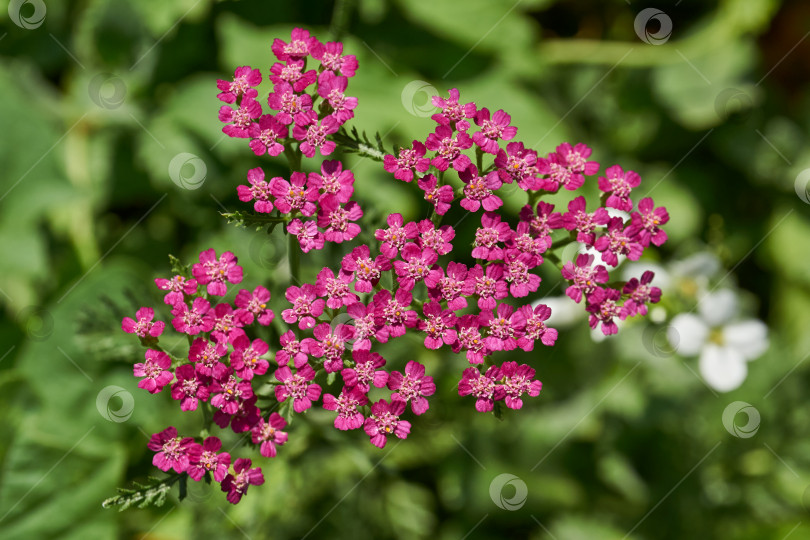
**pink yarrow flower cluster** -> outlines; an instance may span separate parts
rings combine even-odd
[[[609,275],[625,259],[638,260],[648,247],[665,243],[668,212],[648,198],[635,199],[641,176],[614,164],[599,177],[600,164],[591,159],[592,149],[582,143],[563,143],[546,156],[520,142],[510,113],[465,102],[457,88],[434,100],[433,128],[396,153],[367,153],[395,178],[418,189],[429,219],[412,220],[393,212],[365,238],[361,235],[366,217],[353,197],[355,177],[339,160],[324,160],[314,173],[301,171],[301,157],[328,156],[352,134],[340,127],[354,116],[358,100],[346,94],[348,81],[357,71],[356,57],[343,54],[342,43],[322,43],[306,30],[296,28],[288,41],[276,39],[270,48],[278,61],[270,67],[269,113],[262,110],[257,89],[263,74],[247,65],[236,69],[233,80],[217,82],[225,134],[247,139],[255,155],[287,156],[291,176],[267,178],[260,166],[247,171],[247,183],[236,188],[240,200],[252,203],[256,223],[283,225],[293,242],[289,255],[290,285],[274,292],[285,303],[276,321],[268,288],[239,289],[232,303],[224,301],[232,285],[241,284],[244,274],[233,252],[203,251],[191,269],[178,269],[173,277],[154,280],[171,312],[171,326],[189,341],[187,355],[162,346],[166,325],[153,308],[143,307],[122,321],[122,331],[137,335],[148,350],[132,370],[143,390],[158,394],[166,387],[183,412],[204,409],[217,427],[246,435],[261,457],[276,457],[288,440],[289,420],[317,406],[332,412],[336,430],[362,430],[372,445],[383,448],[391,438],[405,439],[411,434],[413,418],[427,413],[437,389],[429,364],[381,356],[381,345],[411,334],[428,349],[464,355],[456,389],[480,412],[523,408],[525,398],[539,396],[542,385],[533,366],[499,358],[504,352],[555,346],[559,332],[547,325],[552,309],[539,301],[542,264],[556,264],[570,299],[585,306],[591,326],[611,335],[619,329],[616,321],[643,315],[662,297],[650,271],[622,283]],[[154,435],[148,444],[158,469],[219,482],[229,502],[238,503],[250,486],[264,483],[263,472],[245,457],[232,461],[218,437],[184,438],[172,426]],[[327,242],[348,244],[337,261],[300,277],[295,241],[303,253],[323,248]],[[516,217],[503,212],[505,189],[525,191],[527,202]],[[472,213],[473,234],[441,222],[448,213],[463,219]],[[575,192],[589,182],[604,194],[594,204]],[[568,261],[560,260],[560,247],[577,242],[583,252]],[[541,198],[550,193],[571,194],[559,208]],[[256,336],[255,325],[271,327],[268,331]]]

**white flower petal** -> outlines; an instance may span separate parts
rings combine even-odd
[[[540,304],[546,304],[551,310],[551,314],[549,318],[546,322],[548,326],[559,329],[560,328],[570,327],[585,317],[586,313],[583,304],[577,304],[567,296],[544,297],[531,304],[533,309]]]
[[[674,350],[684,356],[694,356],[698,354],[705,344],[709,331],[708,327],[701,318],[693,314],[680,314],[673,318],[667,330],[667,338]]]
[[[710,277],[716,274],[720,270],[721,266],[719,259],[714,255],[708,252],[701,252],[680,261],[673,262],[670,266],[671,271],[674,277],[686,277],[690,278],[705,277]]]
[[[723,289],[718,291],[706,294],[700,300],[698,307],[699,313],[710,327],[720,326],[731,320],[738,313],[738,305],[736,293],[730,289]]]
[[[747,361],[731,347],[723,347],[710,343],[703,350],[699,360],[699,366],[700,372],[707,384],[718,391],[727,392],[738,388],[744,381],[747,375]]]
[[[762,321],[755,319],[751,319],[727,325],[723,330],[723,341],[725,345],[734,349],[744,358],[749,361],[757,358],[763,354],[767,349],[769,345],[768,334],[768,328]]]

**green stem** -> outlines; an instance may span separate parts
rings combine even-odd
[[[297,236],[288,233],[288,254],[289,268],[292,284],[296,286],[300,284],[300,262],[299,253],[300,247]]]

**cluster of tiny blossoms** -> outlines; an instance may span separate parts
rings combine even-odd
[[[267,98],[267,104],[272,113],[263,113],[256,88],[262,81],[261,71],[245,65],[236,69],[232,81],[218,80],[219,100],[235,106],[223,105],[219,112],[219,119],[227,124],[222,131],[231,137],[250,139],[249,146],[258,157],[265,154],[276,156],[282,153],[293,154],[292,145],[296,143],[298,154],[311,158],[317,154],[328,156],[336,149],[336,143],[327,138],[353,117],[358,100],[345,94],[349,78],[354,76],[358,64],[354,55],[343,55],[343,44],[338,42],[322,43],[305,30],[294,29],[289,43],[276,39],[271,48],[278,61],[271,66],[269,77],[274,86]],[[244,202],[253,201],[254,210],[259,213],[271,213],[274,209],[288,217],[287,231],[298,237],[303,252],[323,248],[325,242],[341,242],[353,239],[361,229],[355,222],[364,215],[357,202],[349,200],[353,192],[354,179],[351,171],[344,169],[339,161],[323,161],[320,173],[293,172],[289,179],[278,177],[266,180],[262,168],[251,169],[247,175],[249,185],[238,186],[239,199]],[[317,62],[317,69],[307,69],[307,62]]]
[[[625,282],[610,281],[609,271],[626,258],[637,260],[647,246],[663,244],[668,213],[647,197],[634,203],[631,192],[641,183],[638,174],[612,165],[596,181],[603,197],[589,210],[585,196],[573,196],[563,211],[540,199],[544,194],[577,190],[601,170],[586,145],[563,143],[545,157],[518,141],[509,114],[462,102],[456,88],[446,98],[434,97],[436,130],[380,160],[395,179],[417,185],[432,211],[430,219],[408,221],[399,213],[388,214],[385,225],[372,226],[377,243],[348,247],[339,265],[322,268],[311,282],[296,282],[284,291],[289,305],[279,316],[288,327],[273,345],[251,336],[250,325],[269,325],[274,317],[267,288],[240,289],[233,303],[211,301],[242,281],[242,270],[232,252],[203,251],[189,274],[155,280],[171,309],[173,329],[188,336],[189,354],[176,359],[157,343],[166,326],[146,306],[121,324],[124,331],[138,335],[147,349],[144,362],[134,365],[142,389],[155,394],[167,387],[184,412],[209,407],[213,423],[238,433],[250,432],[250,440],[262,456],[273,457],[289,437],[285,430],[290,415],[304,413],[320,400],[324,409],[335,412],[334,427],[341,430],[363,429],[372,444],[382,449],[390,436],[405,439],[412,429],[407,415],[424,415],[437,388],[425,365],[413,359],[397,371],[374,347],[405,336],[417,336],[427,349],[446,349],[464,356],[457,393],[473,398],[476,411],[487,412],[500,406],[520,410],[524,396],[539,396],[542,386],[531,366],[512,361],[494,362],[498,352],[554,345],[559,333],[546,325],[551,308],[528,300],[542,282],[537,269],[547,260],[556,265],[567,285],[566,293],[590,313],[590,325],[607,335],[617,332],[616,319],[646,315],[647,304],[659,302],[661,290],[651,285],[651,271]],[[261,72],[249,67],[237,68],[233,81],[219,81],[220,99],[239,108],[223,107],[219,114],[229,135],[248,139],[256,155],[285,153],[292,168],[300,165],[300,156],[329,155],[336,146],[328,137],[352,116],[358,100],[345,97],[346,83],[358,67],[355,57],[342,55],[342,43],[321,43],[305,30],[295,29],[289,43],[277,39],[271,47],[279,61],[271,67],[270,78],[275,86],[267,101],[276,114],[262,114],[256,98]],[[311,173],[294,170],[289,180],[277,177],[266,182],[261,167],[248,171],[249,186],[238,186],[239,199],[252,202],[257,215],[271,213],[298,239],[302,252],[323,247],[325,241],[349,242],[361,231],[362,211],[353,200],[354,175],[337,160],[325,160]],[[169,427],[151,438],[155,466],[200,480],[207,474],[220,484],[230,502],[237,503],[250,486],[264,483],[263,474],[247,459],[232,460],[216,436],[197,441]],[[472,239],[459,242],[455,228],[440,222],[456,202],[479,223]],[[504,206],[499,192],[511,183],[526,193],[528,202],[515,217],[498,212]],[[582,252],[572,261],[562,262],[554,250],[576,241]],[[306,70],[309,56],[320,62],[318,70]],[[285,402],[287,419],[273,409]],[[456,191],[449,176],[454,171],[458,178]],[[312,105],[320,96],[323,100],[317,113]]]

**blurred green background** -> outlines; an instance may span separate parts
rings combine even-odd
[[[347,0],[336,10],[332,2],[96,0],[14,2],[0,13],[0,305],[0,539],[76,538],[519,538],[554,539],[673,538],[774,539],[810,537],[810,414],[804,398],[810,375],[810,269],[810,209],[804,171],[810,168],[810,5],[800,0],[640,1]],[[268,72],[272,38],[287,39],[293,26],[305,26],[324,42],[339,34],[361,65],[347,92],[361,100],[353,126],[383,134],[387,147],[425,137],[432,126],[426,101],[430,91],[459,87],[465,100],[511,113],[519,138],[546,154],[562,141],[587,142],[602,165],[619,163],[642,174],[642,188],[671,210],[670,241],[659,253],[662,263],[707,250],[723,261],[724,284],[745,291],[746,314],[766,321],[771,329],[769,351],[753,363],[744,386],[726,395],[713,392],[696,375],[696,362],[649,344],[656,327],[632,326],[615,339],[595,344],[584,323],[562,331],[556,347],[516,356],[537,368],[544,392],[501,420],[477,412],[454,388],[465,362],[446,352],[420,355],[439,383],[428,414],[416,420],[410,438],[379,451],[360,433],[339,433],[331,427],[332,415],[316,409],[293,424],[289,443],[274,461],[255,457],[268,481],[233,508],[220,493],[194,485],[188,499],[151,509],[102,510],[100,502],[130,481],[154,474],[146,437],[170,424],[194,431],[200,420],[181,412],[166,394],[153,398],[137,388],[130,366],[143,352],[119,331],[120,318],[143,305],[161,305],[151,279],[169,274],[168,252],[189,260],[206,247],[235,250],[246,270],[246,285],[285,283],[283,239],[227,225],[218,212],[242,208],[234,190],[250,167],[261,166],[270,174],[286,174],[284,161],[253,156],[245,144],[222,136],[214,83],[245,63]],[[414,194],[371,161],[348,155],[366,211],[381,216],[395,209],[417,219],[422,211]],[[749,403],[761,414],[759,429],[749,438],[734,437],[723,425],[722,413],[734,400]],[[199,157],[205,180],[189,189],[170,179],[169,164],[182,152]],[[124,402],[96,403],[100,392],[113,384],[134,396],[131,418],[108,422],[103,412],[127,406]],[[311,278],[319,261],[336,261],[341,249],[302,259]],[[648,6],[661,14],[637,34],[633,20]],[[409,350],[390,349],[392,365],[404,364]],[[525,503],[516,510],[501,501],[522,500],[521,483],[526,489]],[[551,293],[555,280],[546,279],[536,297]],[[274,306],[282,306],[283,289],[273,288]],[[518,477],[499,491],[500,474]],[[515,211],[522,202],[515,196],[507,206]]]

